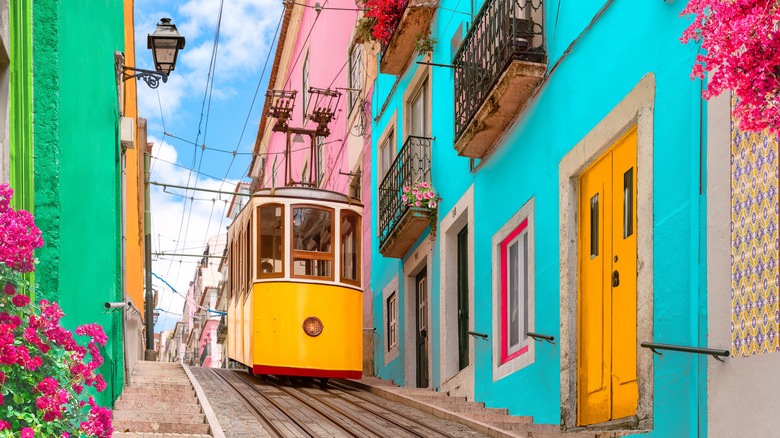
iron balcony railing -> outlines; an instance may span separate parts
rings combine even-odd
[[[543,18],[542,0],[487,0],[475,18],[473,25],[464,39],[453,60],[455,68],[455,136],[456,140],[461,136],[504,72],[514,60],[542,63],[546,61],[542,22]]]
[[[201,355],[199,365],[202,366],[206,359],[210,354],[210,344],[207,343],[205,346]]]
[[[393,230],[409,207],[402,202],[403,188],[417,182],[430,181],[431,155],[431,145],[432,139],[425,137],[409,136],[381,182],[379,189],[379,238],[381,247],[391,235]]]

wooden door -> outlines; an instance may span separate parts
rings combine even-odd
[[[458,335],[459,371],[468,366],[469,362],[469,338],[468,334],[469,326],[469,286],[468,277],[469,273],[468,254],[468,227],[466,226],[458,233],[457,240],[457,304],[458,326]]]
[[[579,222],[578,368],[578,425],[596,424],[636,414],[638,395],[636,361],[636,251],[636,154],[637,134],[634,128],[622,138],[579,178]]]
[[[416,312],[416,383],[418,388],[425,388],[429,386],[427,335],[428,324],[427,309],[427,267],[422,270],[415,278]]]

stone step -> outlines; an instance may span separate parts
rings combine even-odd
[[[421,401],[428,402],[436,403],[441,401],[465,403],[468,402],[467,397],[448,396],[444,397],[438,394],[442,393],[434,393],[432,394],[425,394],[415,395],[414,399],[415,398]],[[480,404],[484,406],[481,402]]]
[[[134,368],[145,367],[177,367],[181,368],[183,366],[177,362],[170,362],[148,361],[137,361],[134,366]]]
[[[142,370],[135,370],[130,376],[136,377],[159,378],[174,378],[187,377],[185,372],[182,370],[171,370],[167,371],[149,370],[148,371]]]
[[[204,434],[208,434],[210,430],[207,423],[197,424],[154,422],[117,420],[113,422],[114,430],[125,432],[146,432],[169,433]]]
[[[193,390],[192,386],[189,382],[185,383],[173,383],[161,382],[152,384],[144,382],[132,381],[130,385],[124,389],[126,390],[129,389],[150,389],[164,391],[185,392]]]
[[[171,423],[176,423],[197,424],[206,423],[205,415],[201,413],[199,409],[192,413],[172,413],[168,411],[156,411],[147,409],[142,411],[126,410],[122,410],[114,411],[113,416],[113,421],[148,422]]]
[[[132,388],[125,388],[125,392],[120,396],[120,400],[126,400],[132,403],[138,402],[142,402],[146,403],[154,401],[164,402],[170,404],[190,404],[197,403],[197,397],[194,396],[194,391],[189,394],[181,394],[173,392],[162,393],[148,392],[150,391],[140,392],[134,392]]]
[[[508,415],[508,410],[504,408],[486,408],[475,404],[467,405],[458,403],[453,405],[443,404],[432,404],[435,406],[448,411],[471,416],[472,415],[484,414],[493,415]]]
[[[475,420],[486,423],[491,424],[501,423],[514,424],[533,424],[533,418],[529,416],[516,416],[506,415],[484,414],[473,414],[468,416]]]
[[[120,397],[116,402],[114,407],[115,411],[125,410],[148,411],[164,411],[170,413],[184,414],[202,412],[201,406],[197,403],[197,399],[189,399],[185,402],[178,401],[173,403],[168,401],[140,399],[131,400]]]
[[[174,394],[180,397],[195,397],[195,391],[192,386],[176,385],[172,386],[163,386],[159,387],[155,386],[151,387],[147,386],[132,386],[125,389],[122,394],[132,395],[136,394],[145,397],[157,397],[165,395]]]

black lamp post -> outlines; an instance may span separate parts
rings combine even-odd
[[[175,68],[179,50],[185,48],[185,37],[179,34],[175,24],[172,24],[170,18],[161,18],[155,31],[151,34],[147,36],[147,48],[152,49],[155,71],[122,66],[123,77],[123,81],[133,78],[139,78],[144,80],[151,89],[157,88],[159,84],[159,80],[166,82],[169,75]],[[128,74],[128,71],[134,72],[134,74]]]

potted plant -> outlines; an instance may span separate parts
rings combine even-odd
[[[421,182],[416,182],[409,186],[404,186],[401,200],[405,206],[426,210],[428,214],[431,233],[431,237],[436,237],[437,218],[438,204],[440,198],[430,182],[423,181]]]

